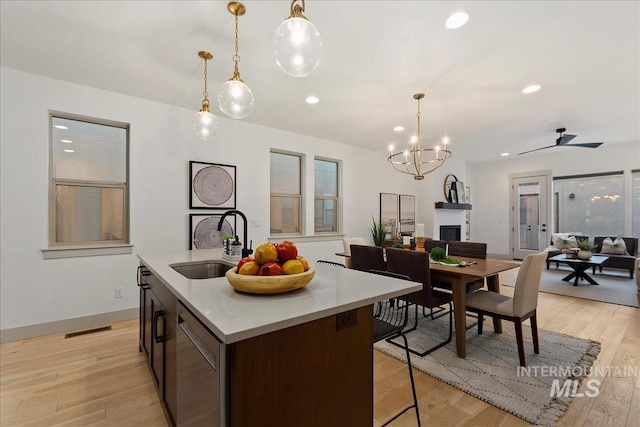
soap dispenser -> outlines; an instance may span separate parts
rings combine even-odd
[[[235,257],[241,257],[242,253],[242,245],[239,241],[239,240],[238,236],[235,236],[235,241],[231,242],[231,247],[228,253],[230,256]]]

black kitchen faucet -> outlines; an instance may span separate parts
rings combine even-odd
[[[244,223],[243,232],[244,230],[243,237],[244,241],[242,251],[242,258],[246,257],[252,254],[253,250],[249,247],[247,243],[248,237],[248,230],[247,219],[245,215],[241,211],[237,210],[230,210],[223,213],[219,221],[217,228],[218,231],[222,231],[221,230],[224,220],[227,215],[237,214],[243,219]]]

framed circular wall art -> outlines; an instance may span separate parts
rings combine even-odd
[[[236,181],[236,167],[229,165],[190,161],[190,196],[189,200],[191,209],[236,209],[236,193],[235,189]]]

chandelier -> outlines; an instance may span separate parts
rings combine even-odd
[[[418,101],[417,122],[417,135],[414,135],[411,139],[410,145],[403,151],[394,152],[394,147],[390,144],[388,160],[393,167],[400,172],[412,175],[415,180],[423,180],[424,176],[434,171],[444,164],[447,159],[453,155],[447,146],[448,142],[448,138],[443,138],[443,149],[439,146],[424,148],[421,147],[421,124],[420,101],[426,96],[422,93],[413,95],[414,99]]]

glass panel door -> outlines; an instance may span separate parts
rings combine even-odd
[[[512,178],[512,225],[513,259],[523,259],[527,254],[539,252],[548,246],[547,219],[547,176],[533,176]]]

